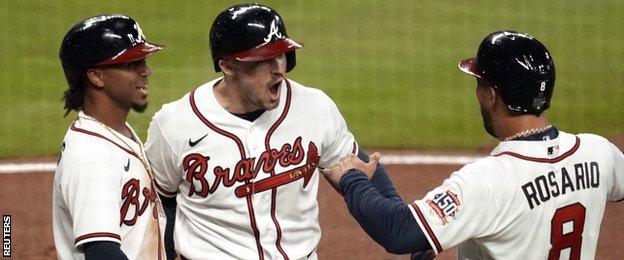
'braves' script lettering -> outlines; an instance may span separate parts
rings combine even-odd
[[[156,194],[151,190],[147,187],[143,187],[142,192],[144,199],[141,205],[140,198],[140,181],[133,178],[124,184],[121,195],[123,201],[120,214],[120,225],[123,224],[130,226],[134,225],[136,222],[138,217],[142,215],[145,211],[151,202],[153,203],[156,198]],[[132,206],[133,210],[134,209],[128,217],[128,212]]]
[[[211,185],[208,182],[205,175],[209,168],[208,162],[211,157],[195,153],[187,155],[183,161],[183,166],[186,173],[186,180],[190,185],[188,196],[198,195],[204,197],[215,192],[221,183],[226,187],[230,187],[237,183],[244,183],[254,179],[261,170],[275,176],[275,167],[278,163],[281,167],[286,167],[300,164],[304,159],[304,149],[301,143],[303,138],[298,137],[292,145],[288,143],[284,144],[279,150],[275,149],[271,149],[262,153],[259,157],[243,158],[236,163],[233,169],[220,166],[214,167],[213,172],[215,178]],[[318,161],[317,148],[311,141],[308,146],[307,163],[313,165],[307,168],[310,172],[314,170]],[[300,177],[303,173],[290,173],[297,175],[292,177]]]

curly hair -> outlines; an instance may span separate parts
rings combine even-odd
[[[63,117],[66,117],[72,110],[79,111],[83,107],[85,88],[84,90],[85,76],[85,71],[77,71],[67,67],[64,67],[65,74],[69,87],[63,94],[62,100],[64,101],[64,105],[65,113]]]

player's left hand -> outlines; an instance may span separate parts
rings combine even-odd
[[[338,191],[340,191],[340,181],[343,175],[347,173],[348,170],[353,169],[358,169],[364,172],[367,176],[370,179],[374,173],[381,156],[378,152],[371,155],[368,163],[366,163],[361,160],[354,154],[350,154],[343,158],[335,165],[330,168],[326,169],[322,169],[321,172],[329,183]]]

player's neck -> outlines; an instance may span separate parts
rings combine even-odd
[[[96,103],[94,99],[85,98],[83,106],[83,111],[86,115],[91,117],[102,123],[121,134],[127,137],[132,138],[132,134],[126,125],[126,121],[129,110],[121,108],[109,102],[101,101]]]
[[[540,116],[531,115],[527,115],[513,116],[506,117],[500,120],[497,125],[497,135],[499,140],[504,140],[520,133],[527,132],[532,132],[547,128],[550,124],[546,116],[543,112]]]

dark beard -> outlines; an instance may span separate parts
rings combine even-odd
[[[481,106],[481,113],[483,121],[483,125],[487,133],[492,136],[496,138],[498,138],[495,133],[492,124],[492,120],[490,114],[488,114]]]
[[[138,104],[132,104],[132,110],[138,113],[143,113],[146,109],[148,105],[147,101],[146,103],[142,105]]]

